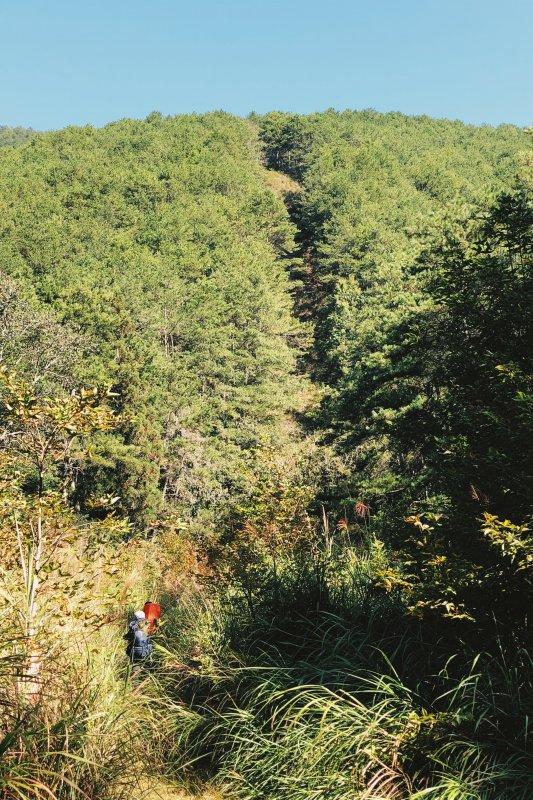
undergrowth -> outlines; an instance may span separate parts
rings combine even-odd
[[[256,575],[258,583],[253,608],[233,587],[202,609],[195,603],[180,611],[182,629],[189,631],[190,668],[162,670],[162,683],[168,695],[181,698],[189,710],[188,723],[182,727],[179,767],[214,775],[230,797],[246,800],[391,800],[433,798],[440,800],[526,800],[533,795],[533,764],[529,731],[532,693],[530,656],[521,649],[511,660],[495,637],[485,652],[477,652],[455,631],[424,626],[407,615],[399,597],[374,585],[372,559],[383,557],[371,549],[357,553],[345,548],[329,555],[327,569],[318,576],[308,563],[287,559],[283,565]],[[209,643],[208,631],[213,628],[217,633]],[[450,656],[450,643],[455,641],[456,652]],[[195,654],[202,640],[201,655]]]
[[[346,543],[311,555],[300,552],[278,558],[275,569],[267,559],[256,569],[252,603],[231,576],[205,579],[205,587],[171,577],[161,598],[166,623],[156,641],[156,656],[149,668],[130,674],[123,652],[122,618],[101,627],[89,639],[74,631],[50,636],[43,654],[39,693],[31,694],[24,688],[25,642],[19,637],[5,637],[0,664],[3,734],[0,743],[0,796],[4,798],[132,798],[141,786],[164,780],[171,786],[199,787],[205,782],[216,785],[227,799],[248,800],[528,800],[533,794],[533,762],[529,732],[533,694],[531,660],[525,650],[506,650],[495,629],[484,650],[476,652],[466,626],[424,623],[409,614],[398,590],[385,591],[375,575],[383,571],[384,551],[371,542],[354,548]]]

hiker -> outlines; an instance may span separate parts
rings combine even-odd
[[[153,648],[148,631],[148,625],[144,611],[139,610],[134,613],[134,617],[129,624],[127,633],[124,638],[128,641],[126,652],[128,657],[132,663],[140,663],[152,655]]]
[[[148,600],[144,605],[143,609],[147,623],[147,631],[149,635],[153,634],[156,631],[160,624],[161,612],[161,608],[159,604]]]

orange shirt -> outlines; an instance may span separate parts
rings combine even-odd
[[[143,608],[148,625],[148,632],[149,634],[153,633],[161,616],[161,609],[159,604],[151,602],[146,602]]]

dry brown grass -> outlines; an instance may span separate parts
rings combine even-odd
[[[172,784],[160,779],[147,776],[140,781],[137,788],[131,795],[131,800],[223,800],[223,796],[217,790],[206,787],[197,792],[189,793]]]
[[[264,170],[265,182],[276,195],[282,198],[291,193],[298,193],[302,191],[302,188],[300,184],[285,174],[274,170]]]

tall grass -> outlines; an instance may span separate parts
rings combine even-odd
[[[39,692],[30,696],[20,689],[28,647],[23,637],[5,637],[0,652],[0,796],[5,800],[63,800],[131,798],[149,780],[200,784],[204,778],[214,779],[229,800],[529,800],[533,795],[533,763],[530,733],[533,669],[527,652],[507,652],[495,642],[479,655],[465,641],[454,655],[443,628],[427,628],[406,614],[399,594],[385,592],[373,579],[384,563],[380,549],[344,546],[312,556],[301,552],[277,560],[275,572],[267,561],[257,573],[252,605],[233,581],[208,591],[192,585],[181,586],[179,603],[173,588],[162,599],[166,623],[158,640],[154,667],[131,674],[124,659],[121,619],[88,634],[72,626],[43,639]],[[135,583],[144,573],[136,558]]]
[[[197,764],[217,775],[228,796],[248,800],[419,800],[526,800],[533,797],[533,758],[529,726],[533,693],[531,662],[526,652],[515,653],[512,661],[497,650],[476,655],[466,644],[454,657],[445,656],[446,646],[437,640],[431,648],[428,631],[402,614],[399,600],[372,588],[372,565],[344,551],[327,571],[327,591],[320,587],[324,608],[316,605],[316,573],[307,565],[287,563],[284,570],[277,564],[278,587],[269,586],[272,574],[265,574],[263,591],[257,591],[254,612],[233,587],[207,616],[217,620],[219,631],[206,665],[166,680],[166,690],[187,702],[197,719],[183,732],[180,764]],[[189,624],[203,626],[199,615],[189,614]]]
[[[155,543],[141,542],[134,546],[124,545],[120,566],[120,585],[115,574],[103,575],[98,585],[87,586],[87,595],[80,594],[71,600],[72,613],[64,614],[63,598],[70,596],[70,586],[56,589],[54,612],[45,613],[33,638],[17,635],[18,621],[9,610],[22,606],[19,572],[7,573],[3,584],[7,610],[0,619],[0,797],[11,800],[104,798],[125,799],[150,774],[164,776],[172,771],[177,726],[181,727],[181,707],[159,689],[156,671],[142,670],[132,673],[126,657],[123,636],[126,620],[126,607],[145,598],[147,576],[152,582],[160,556]],[[31,655],[37,653],[39,660],[38,677],[26,675]]]
[[[130,676],[120,648],[110,646],[84,664],[68,664],[61,653],[50,653],[45,659],[38,700],[25,697],[17,688],[18,676],[6,669],[1,679],[0,691],[5,700],[1,721],[0,766],[0,796],[26,798],[127,797],[143,773],[159,768],[164,747],[171,753],[175,715],[168,699],[162,704],[156,686],[149,674]]]

